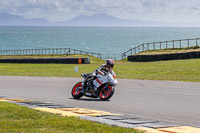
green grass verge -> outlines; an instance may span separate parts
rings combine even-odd
[[[200,51],[200,46],[194,46],[192,47],[178,48],[172,48],[162,49],[150,50],[138,53],[139,54],[134,54],[137,55],[144,55],[159,54],[166,54],[179,53],[192,52],[196,51]]]
[[[14,133],[24,132],[39,133],[70,133],[123,133],[128,132],[135,133],[141,133],[139,132],[134,130],[134,129],[111,126],[90,121],[89,121],[74,117],[62,117],[57,115],[39,111],[13,104],[4,102],[0,102],[0,132],[3,133],[11,132]]]
[[[158,80],[184,81],[200,82],[200,59],[190,59],[188,60],[175,60],[169,61],[147,62],[127,62],[127,60],[119,61],[115,61],[115,65],[114,70],[117,74],[117,78],[132,79]],[[0,63],[0,75],[9,76],[30,76],[53,77],[80,77],[81,72],[82,73],[89,73],[93,71],[101,65],[105,61],[95,58],[96,57],[91,57],[91,64],[18,64]],[[79,72],[75,73],[74,70],[74,66],[78,66],[79,70]]]

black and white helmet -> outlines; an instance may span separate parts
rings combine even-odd
[[[113,69],[114,65],[114,61],[111,59],[107,59],[105,63],[110,69]]]

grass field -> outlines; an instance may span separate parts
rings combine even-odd
[[[0,132],[2,133],[6,133],[10,132],[15,133],[23,132],[38,133],[87,133],[126,133],[138,133],[140,132],[133,130],[135,129],[117,127],[115,126],[111,126],[107,125],[89,121],[74,117],[62,117],[57,115],[39,111],[13,104],[4,102],[0,102]]]
[[[150,55],[155,54],[153,55],[158,54],[165,54],[180,53],[193,52],[198,51],[199,53],[200,49],[200,46],[195,46],[191,47],[179,48],[171,48],[163,49],[149,50],[147,51],[141,52],[135,55]]]
[[[125,60],[121,61],[115,61],[115,65],[114,70],[117,74],[117,78],[131,79],[135,79],[158,80],[162,80],[181,81],[185,81],[200,82],[200,59],[191,59],[187,60],[177,60],[169,61],[147,62],[129,62]],[[90,57],[91,59],[91,64],[18,64],[0,63],[0,75],[9,76],[32,76],[53,77],[80,77],[81,72],[82,73],[88,73],[93,71],[101,65],[104,61],[96,58],[94,57]],[[80,72],[75,73],[73,68],[78,65],[79,71]],[[76,55],[74,56],[78,56],[80,55]]]

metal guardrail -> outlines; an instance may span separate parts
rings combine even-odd
[[[102,54],[90,52],[87,52],[75,49],[67,48],[48,48],[46,49],[25,49],[9,50],[0,50],[0,54],[1,56],[6,55],[14,55],[18,56],[23,55],[30,55],[28,56],[37,55],[70,55],[74,54],[89,55],[99,58],[102,58]]]
[[[69,55],[76,54],[85,55],[89,55],[102,59],[108,59],[119,60],[121,58],[121,54],[103,54],[91,52],[87,52],[80,50],[68,48],[48,48],[44,49],[25,49],[9,50],[0,50],[0,56],[4,56],[5,54],[5,56],[14,55],[18,56],[23,55],[27,55],[31,56],[36,55]]]
[[[139,53],[144,51],[151,50],[161,49],[174,48],[185,48],[194,46],[198,46],[198,40],[200,40],[200,38],[194,38],[192,39],[186,39],[178,40],[164,41],[158,42],[144,43],[137,46],[129,50],[122,53],[122,59],[128,58],[126,57],[129,55],[131,55]]]
[[[24,55],[30,55],[28,56],[35,55],[69,55],[76,54],[85,55],[89,55],[102,59],[109,59],[118,60],[127,58],[128,55],[138,54],[137,53],[149,50],[163,49],[172,48],[183,48],[187,47],[198,46],[198,42],[200,39],[200,38],[195,38],[193,39],[186,39],[178,40],[164,41],[158,42],[144,43],[137,46],[127,51],[126,51],[121,54],[103,54],[91,52],[87,52],[80,50],[68,48],[55,48],[37,49],[26,49],[8,50],[0,50],[0,56],[7,55],[17,55],[15,56]]]

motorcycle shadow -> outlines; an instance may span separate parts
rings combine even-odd
[[[109,102],[111,100],[103,101],[99,100],[101,99],[94,99],[82,98],[78,99],[70,98],[71,99],[79,101],[92,101],[105,102]]]

